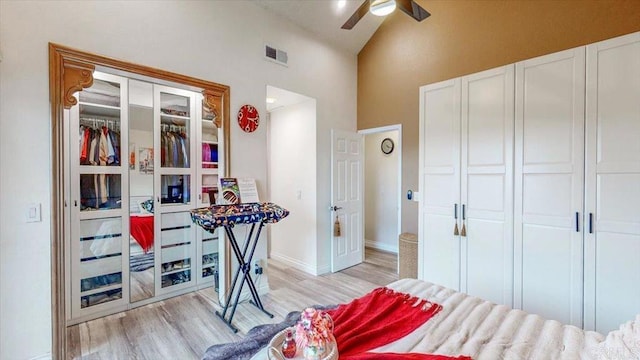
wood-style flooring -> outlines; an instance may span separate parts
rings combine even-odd
[[[340,272],[318,276],[313,276],[274,260],[269,260],[267,269],[270,292],[260,297],[266,309],[276,316],[272,319],[247,302],[239,305],[233,320],[239,331],[236,335],[213,313],[220,308],[216,293],[210,288],[162,301],[124,312],[72,326],[67,328],[67,356],[72,359],[200,359],[210,345],[240,340],[251,328],[259,324],[280,322],[290,311],[299,310],[314,304],[336,304],[348,302],[367,293],[373,289],[397,280],[397,255],[367,248],[365,252],[365,262]]]

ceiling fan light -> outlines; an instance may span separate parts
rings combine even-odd
[[[391,13],[395,10],[396,6],[396,0],[370,0],[370,12],[377,16],[385,16]]]

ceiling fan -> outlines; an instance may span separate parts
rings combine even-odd
[[[386,15],[394,11],[397,6],[405,13],[419,22],[430,16],[431,14],[419,5],[417,4],[415,0],[365,0],[360,6],[341,28],[349,30],[353,28],[358,22],[362,18],[370,11],[374,14],[380,16]]]

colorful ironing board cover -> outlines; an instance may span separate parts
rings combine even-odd
[[[212,233],[217,227],[226,226],[232,226],[242,224],[248,224],[261,222],[266,223],[276,223],[287,216],[289,211],[273,203],[267,202],[262,203],[251,203],[227,205],[212,205],[208,207],[191,210],[191,215],[192,221],[206,230]]]

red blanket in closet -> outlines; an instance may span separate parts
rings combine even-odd
[[[144,253],[146,253],[153,247],[154,239],[154,216],[130,216],[130,233],[133,237],[143,249]]]

